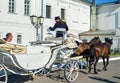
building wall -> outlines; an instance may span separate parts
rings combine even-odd
[[[0,12],[1,10],[0,15],[0,34],[1,38],[4,38],[6,34],[6,33],[11,32],[13,35],[13,40],[12,42],[16,43],[17,41],[17,35],[21,35],[22,37],[22,43],[24,44],[29,42],[30,41],[36,40],[35,39],[35,30],[32,25],[30,21],[30,20],[29,16],[25,16],[24,13],[24,0],[16,0],[16,4],[15,7],[16,5],[15,9],[15,13],[10,13],[8,12],[8,8],[9,0],[0,0]]]
[[[101,30],[109,30],[107,29],[112,30],[117,30],[115,29],[120,28],[120,4],[115,4],[113,5],[106,5],[99,7],[98,8],[97,16],[98,24],[97,22],[98,26],[98,29]]]
[[[113,46],[112,44],[113,50],[114,52],[119,51],[120,53],[120,46],[119,48],[120,44],[119,42],[120,40],[120,4],[108,4],[98,7],[97,17],[98,23],[97,23],[99,31],[100,30],[111,30],[115,31],[115,35],[111,38],[113,38]]]
[[[50,26],[53,26],[55,22],[54,19],[55,16],[60,16],[61,13],[60,9],[63,8],[65,9],[65,21],[66,21],[68,25],[70,30],[68,31],[71,33],[78,35],[78,33],[82,32],[83,31],[88,31],[90,28],[90,7],[89,5],[82,2],[77,2],[70,0],[43,0],[43,15],[45,18],[44,17],[43,30],[43,38],[45,38],[47,33],[46,29]],[[22,43],[24,44],[29,42],[30,41],[35,41],[36,39],[36,30],[33,25],[32,25],[30,21],[30,17],[24,15],[24,0],[16,0],[15,11],[14,15],[8,12],[8,8],[9,0],[0,0],[0,36],[1,38],[5,37],[5,34],[9,32],[13,33],[14,36],[13,41],[14,42],[16,43],[17,41],[17,35],[22,35]],[[42,16],[41,15],[41,0],[30,0],[30,15]],[[50,5],[51,7],[51,18],[47,18],[45,17],[46,13],[46,5]],[[39,33],[41,32],[40,29],[42,28],[39,28]]]
[[[46,31],[46,30],[48,27],[53,26],[55,22],[54,19],[55,16],[60,16],[60,9],[63,8],[65,9],[65,20],[68,25],[69,29],[69,33],[72,33],[78,35],[78,33],[85,31],[88,31],[90,28],[90,6],[82,3],[82,2],[80,3],[69,0],[44,0],[44,18],[45,16],[45,12],[46,14],[45,9],[46,11],[45,5],[50,5],[52,8],[51,17],[50,19],[46,18],[45,17],[44,24],[44,38],[47,32]]]

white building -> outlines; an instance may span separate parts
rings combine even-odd
[[[11,32],[13,35],[14,37],[12,42],[25,44],[31,41],[35,41],[36,39],[36,30],[32,24],[31,25],[30,16],[32,15],[41,16],[41,0],[0,0],[0,36],[1,38],[5,37],[5,34],[9,32]],[[79,0],[43,0],[43,15],[44,19],[43,28],[43,38],[45,38],[47,32],[46,31],[46,30],[49,26],[53,26],[55,22],[54,23],[54,18],[55,16],[59,16],[64,20],[66,21],[69,27],[69,32],[76,34],[77,34],[83,31],[88,31],[90,28],[90,5],[87,3],[83,2]],[[39,34],[40,32],[40,27],[39,29]]]
[[[92,18],[96,20],[91,20],[91,25],[92,25],[92,21],[95,25],[95,28],[94,26],[91,26],[91,29],[92,30],[88,31],[78,34],[80,35],[80,37],[86,38],[89,42],[93,37],[98,36],[99,36],[102,42],[103,41],[104,43],[104,38],[106,37],[113,38],[113,42],[112,49],[115,51],[120,51],[120,2],[116,1],[117,2],[112,2],[103,4],[97,5],[97,8],[95,12],[96,12],[95,14],[96,16]]]
[[[98,30],[103,30],[107,32],[108,33],[109,33],[113,34],[114,32],[113,38],[112,36],[113,40],[113,50],[118,51],[120,51],[120,3],[118,2],[115,2],[111,3],[103,4],[99,6],[98,7],[97,19],[98,21],[97,26]]]
[[[98,29],[101,30],[115,30],[119,28],[120,28],[120,4],[110,3],[112,4],[101,5],[103,6],[98,6],[98,15],[97,13],[98,20],[97,18],[98,22]]]

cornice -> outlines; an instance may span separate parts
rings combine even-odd
[[[32,24],[23,23],[11,22],[4,21],[0,21],[0,26],[8,26],[19,27],[32,28],[33,27]]]

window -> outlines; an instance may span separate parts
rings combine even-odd
[[[65,9],[61,8],[61,19],[65,20]]]
[[[14,13],[15,13],[15,0],[9,0],[9,11],[7,12]]]
[[[17,43],[21,44],[22,42],[22,35],[17,35]]]
[[[24,15],[27,15],[28,17],[30,10],[30,1],[28,0],[24,0]]]
[[[46,6],[46,18],[51,18],[51,6],[47,5]]]

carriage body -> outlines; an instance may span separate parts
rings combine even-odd
[[[5,75],[2,75],[6,77],[5,82],[6,83],[7,83],[7,73],[6,71],[12,72],[13,74],[24,75],[34,75],[41,72],[42,71],[43,73],[48,72],[44,69],[50,69],[50,67],[54,67],[53,66],[56,61],[61,63],[65,65],[64,66],[68,66],[65,64],[68,64],[72,70],[73,73],[75,69],[76,73],[78,68],[77,69],[71,68],[73,67],[77,67],[78,66],[74,63],[78,63],[77,62],[76,60],[71,62],[70,60],[72,59],[68,58],[71,53],[73,53],[73,48],[68,48],[67,45],[61,44],[57,44],[54,42],[39,42],[35,43],[33,42],[29,45],[24,45],[14,44],[8,43],[0,39],[0,72],[3,71]],[[74,79],[72,78],[69,80],[67,81],[72,81],[76,80],[78,76],[78,73],[77,74],[77,76],[73,76],[75,77]],[[69,65],[72,65],[67,63],[71,63],[76,66],[71,66]],[[66,67],[64,70],[66,74]],[[65,73],[66,80],[67,79],[68,79],[66,75]],[[63,67],[62,65],[61,69]],[[1,74],[0,77],[2,77]],[[71,70],[70,68],[69,70]],[[58,68],[59,70],[59,67]]]
[[[16,49],[12,50],[9,50],[9,52],[5,50],[6,48],[6,47],[10,47],[8,43],[7,46],[5,46],[5,43],[3,47],[3,45],[1,45],[2,47],[0,49],[0,63],[3,64],[8,68],[12,70],[16,70],[14,71],[20,70],[18,71],[22,70],[26,71],[30,70],[29,71],[41,68],[45,66],[48,62],[49,61],[51,56],[51,52],[50,47],[42,45],[30,45],[26,46],[16,45],[15,43]],[[21,52],[21,48],[22,50],[24,52]]]

